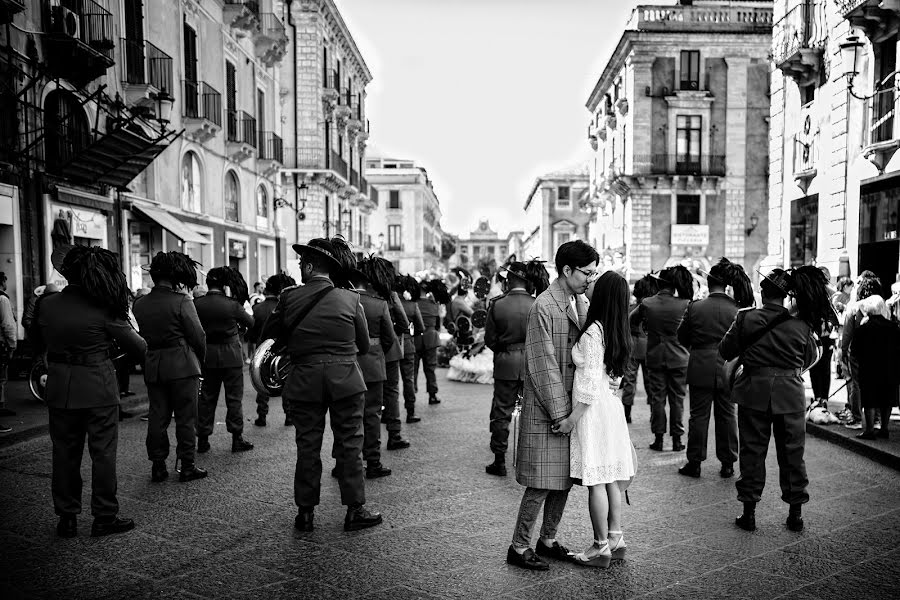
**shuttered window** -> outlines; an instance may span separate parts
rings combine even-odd
[[[238,128],[236,102],[236,70],[234,65],[230,62],[226,62],[226,103],[227,129],[227,140],[234,141],[238,139]]]

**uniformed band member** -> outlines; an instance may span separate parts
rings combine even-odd
[[[399,297],[394,288],[397,276],[392,263],[380,257],[370,257],[367,261],[363,261],[360,265],[369,279],[378,283],[373,283],[378,293],[387,301],[392,321],[393,344],[385,353],[386,375],[383,392],[383,411],[381,419],[388,433],[387,450],[396,450],[408,448],[411,444],[401,436],[402,424],[400,417],[400,361],[404,354],[402,339],[405,331],[409,331],[410,323]]]
[[[630,330],[632,337],[632,353],[622,380],[622,401],[627,423],[631,423],[631,414],[636,392],[638,370],[640,369],[648,404],[650,404],[649,391],[650,387],[648,370],[646,362],[647,342],[647,335],[643,322],[632,320],[630,324]],[[632,294],[635,301],[629,308],[629,314],[645,299],[656,294],[658,290],[656,279],[649,274],[634,283]]]
[[[206,280],[208,291],[206,295],[195,300],[196,309],[206,335],[207,350],[203,370],[203,377],[198,415],[198,451],[202,453],[210,449],[208,438],[213,433],[216,407],[221,389],[224,385],[227,411],[226,416],[226,429],[232,436],[232,452],[240,452],[252,449],[254,445],[243,438],[243,419],[242,402],[244,385],[243,374],[244,360],[239,328],[249,329],[253,324],[253,317],[244,310],[243,305],[248,299],[247,286],[240,272],[230,267],[215,267],[208,272]]]
[[[264,297],[253,305],[253,325],[249,330],[247,336],[251,343],[257,345],[263,342],[266,338],[261,338],[260,334],[265,323],[277,304],[278,298],[283,290],[297,284],[293,278],[284,273],[279,273],[268,278],[265,283],[264,292]],[[257,391],[256,403],[257,407],[257,418],[254,422],[255,426],[265,427],[267,423],[267,417],[269,410],[269,396]],[[282,405],[285,415],[285,426],[291,425],[286,399],[282,396]]]
[[[386,375],[385,355],[394,344],[393,325],[387,301],[376,291],[375,285],[381,286],[382,282],[375,284],[368,278],[372,275],[373,267],[366,259],[359,263],[360,268],[350,273],[350,279],[359,293],[359,299],[365,315],[370,338],[368,352],[359,354],[358,361],[367,389],[365,395],[363,458],[366,462],[366,478],[371,479],[390,475],[392,471],[381,464],[381,442],[380,433],[384,386]]]
[[[474,311],[467,301],[468,293],[472,285],[472,278],[468,271],[462,268],[458,267],[453,270],[456,274],[459,280],[456,290],[456,292],[447,308],[447,314],[448,322],[455,324],[458,317],[463,315],[471,318]]]
[[[540,274],[535,272],[537,268],[546,272],[541,262],[533,261],[527,265],[522,262],[513,262],[501,268],[501,272],[506,274],[506,293],[491,300],[488,308],[485,329],[485,344],[494,352],[493,363],[494,391],[490,413],[490,448],[495,457],[494,462],[485,467],[486,473],[499,476],[507,476],[506,456],[511,418],[518,398],[523,389],[525,369],[525,347],[528,313],[535,299],[531,292],[541,293],[547,288],[540,289]]]
[[[437,396],[438,388],[435,370],[437,366],[437,350],[440,344],[441,312],[441,305],[449,303],[449,294],[444,283],[438,280],[430,280],[421,283],[423,295],[416,301],[424,322],[424,331],[421,337],[416,340],[416,380],[419,372],[418,364],[422,362],[426,380],[426,390],[429,396],[428,405],[440,404],[440,401]]]
[[[406,422],[409,424],[421,422],[421,418],[415,415],[416,389],[416,357],[415,338],[422,335],[424,331],[424,322],[417,303],[420,296],[420,286],[412,276],[407,275],[399,278],[397,288],[402,294],[401,302],[407,318],[411,324],[409,329],[403,333],[403,356],[400,362],[400,368],[403,386],[404,407],[406,411]]]
[[[664,269],[654,276],[657,280],[659,290],[657,294],[643,300],[631,314],[631,326],[642,323],[648,334],[646,362],[649,372],[649,387],[647,391],[651,406],[651,429],[656,439],[648,448],[657,451],[663,451],[663,437],[666,431],[666,402],[669,402],[669,431],[672,437],[672,451],[681,451],[685,449],[681,440],[684,430],[682,422],[686,375],[689,356],[687,349],[678,342],[677,331],[688,305],[693,295],[693,281],[689,271],[680,265]]]
[[[81,511],[82,486],[81,467],[85,438],[88,442],[92,464],[91,512],[94,518],[91,536],[102,536],[134,529],[134,520],[118,517],[116,461],[117,447],[119,392],[110,352],[113,341],[136,361],[143,362],[147,346],[128,321],[129,290],[115,254],[99,247],[75,246],[67,252],[59,265],[54,265],[69,282],[63,291],[43,299],[34,329],[36,350],[46,350],[48,371],[45,395],[49,413],[49,432],[53,447],[51,489],[55,511],[59,518],[57,533],[62,537],[77,536],[77,516]]]
[[[303,285],[285,290],[262,330],[263,339],[274,338],[283,330],[287,336],[292,367],[286,379],[283,395],[289,404],[296,431],[297,459],[294,482],[295,502],[299,508],[294,527],[302,531],[313,531],[314,508],[319,504],[322,468],[321,449],[327,411],[335,440],[333,453],[339,467],[338,477],[342,503],[348,507],[343,529],[350,531],[381,524],[381,514],[366,510],[361,454],[363,442],[363,415],[366,387],[357,359],[357,353],[367,353],[369,349],[369,332],[358,294],[333,286],[332,278],[341,268],[334,245],[327,239],[314,239],[305,245],[293,244],[294,251],[301,255],[300,266]]]
[[[146,444],[148,457],[152,462],[151,481],[160,482],[168,478],[166,460],[169,454],[169,441],[167,429],[173,413],[175,417],[176,457],[181,464],[179,480],[185,482],[207,477],[207,471],[195,466],[196,438],[196,421],[199,381],[206,350],[206,338],[193,301],[185,294],[197,286],[196,262],[181,252],[158,252],[148,267],[154,286],[151,291],[134,302],[133,312],[142,336],[147,341],[148,351],[143,370],[149,398],[149,409]]]
[[[688,429],[687,462],[678,472],[689,477],[700,477],[701,464],[707,457],[707,444],[710,414],[714,411],[716,456],[721,463],[720,474],[724,479],[734,475],[734,465],[738,458],[738,442],[736,408],[730,398],[730,388],[725,384],[724,361],[718,354],[718,345],[733,322],[738,309],[752,306],[754,299],[750,280],[742,266],[723,258],[706,273],[709,292],[708,297],[690,304],[678,329],[678,338],[681,344],[690,350],[687,378],[690,394],[690,413]],[[726,286],[732,286],[734,298],[726,293]]]
[[[814,266],[805,266],[789,271],[775,269],[761,281],[762,308],[741,310],[719,346],[719,352],[726,361],[740,355],[743,368],[734,385],[731,398],[738,405],[739,453],[740,477],[736,483],[739,501],[743,502],[743,514],[736,519],[736,526],[749,531],[755,530],[755,510],[765,483],[765,462],[770,436],[774,433],[782,498],[790,507],[786,525],[792,531],[803,530],[802,505],[810,499],[807,490],[808,481],[804,459],[806,398],[801,372],[813,363],[817,344],[814,333],[821,330],[823,322],[833,316],[826,290],[827,282],[823,273]],[[785,298],[790,298],[793,306],[790,312],[784,305]]]

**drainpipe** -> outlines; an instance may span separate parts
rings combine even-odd
[[[295,162],[299,157],[299,129],[297,119],[296,95],[298,90],[297,71],[297,50],[298,40],[297,27],[291,9],[294,0],[287,0],[286,5],[288,21],[293,30],[294,38],[292,46],[292,89],[294,96],[294,102],[292,103],[294,107],[293,122],[294,134]],[[295,185],[294,194],[295,206],[294,223],[295,232],[294,239],[294,243],[299,242],[299,220],[297,217],[299,209],[299,199],[297,189],[297,179],[295,175],[293,180]],[[288,250],[285,248],[285,262],[287,262],[287,256]]]

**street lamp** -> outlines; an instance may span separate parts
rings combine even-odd
[[[843,74],[846,78],[849,93],[855,98],[862,100],[869,100],[888,87],[889,83],[897,88],[896,79],[899,70],[895,70],[876,83],[872,94],[860,94],[854,91],[855,78],[862,72],[863,60],[865,43],[857,36],[853,35],[848,37],[843,43],[839,44],[841,55]]]
[[[305,220],[306,216],[304,212],[308,191],[308,185],[304,182],[296,187],[297,199],[297,205],[293,207],[288,199],[280,197],[274,199],[274,203],[275,209],[284,208],[289,208],[295,211],[298,221],[302,221]]]
[[[156,119],[160,124],[161,128],[164,130],[170,121],[174,100],[174,98],[163,88],[159,93],[151,94],[151,98],[156,104]]]

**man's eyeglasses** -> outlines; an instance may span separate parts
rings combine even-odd
[[[585,276],[588,281],[593,281],[599,278],[601,274],[598,270],[589,271],[578,267],[574,267],[575,270],[581,273]]]

